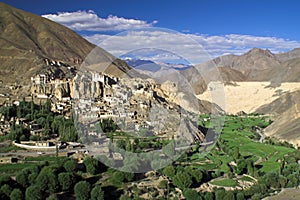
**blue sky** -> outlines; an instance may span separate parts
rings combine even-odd
[[[173,0],[91,0],[59,0],[1,0],[13,6],[48,18],[69,27],[77,32],[93,43],[98,44],[105,40],[110,36],[124,31],[128,31],[126,34],[116,37],[115,46],[127,44],[135,39],[146,40],[150,35],[137,38],[135,33],[133,38],[127,38],[134,33],[130,32],[136,28],[156,28],[160,27],[176,31],[198,42],[213,57],[230,53],[235,54],[240,54],[245,52],[254,47],[267,48],[275,53],[287,51],[300,46],[300,28],[299,24],[300,14],[300,1],[260,0],[194,0],[187,1]],[[119,56],[129,49],[119,50],[112,47],[103,45],[104,48],[108,48],[113,53]],[[169,38],[176,38],[176,34],[171,33],[168,37],[163,38],[166,44],[170,43]],[[162,40],[162,38],[157,38],[157,41]],[[181,46],[184,43],[179,42]],[[157,30],[156,33],[162,30]]]

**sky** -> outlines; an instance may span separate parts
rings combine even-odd
[[[214,57],[229,54],[239,55],[255,47],[271,50],[274,53],[285,52],[300,46],[300,28],[299,24],[300,14],[300,1],[258,0],[158,0],[62,0],[1,0],[4,2],[18,8],[44,17],[62,24],[72,29],[93,43],[105,49],[119,57],[134,56],[145,59],[149,57],[154,60],[165,61],[172,61],[179,57],[193,63],[199,63]],[[154,55],[155,50],[160,53]],[[147,50],[153,52],[146,54]]]

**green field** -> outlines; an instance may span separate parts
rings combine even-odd
[[[36,157],[27,157],[26,156],[25,161],[55,161],[58,159],[54,156],[38,156]]]
[[[234,187],[238,185],[238,184],[235,180],[229,179],[223,179],[221,180],[217,180],[210,182],[212,184],[217,186],[228,187]]]
[[[1,164],[0,167],[0,174],[13,174],[25,168],[34,166],[37,164],[33,163],[17,163],[15,164]]]
[[[289,147],[279,146],[262,143],[249,138],[253,134],[251,131],[251,127],[255,126],[262,127],[267,127],[266,119],[263,117],[256,117],[258,118],[251,117],[247,118],[233,117],[227,117],[221,138],[226,141],[226,145],[230,148],[239,147],[240,154],[243,156],[252,156],[255,162],[260,158],[266,161],[260,163],[262,166],[261,171],[266,172],[276,170],[278,170],[280,166],[279,160],[285,155],[290,152],[294,151],[294,149]]]
[[[262,161],[256,164],[260,165],[259,171],[263,172],[267,172],[279,170],[280,166],[279,160],[285,155],[291,152],[295,151],[295,149],[288,147],[263,143],[260,143],[259,140],[260,136],[252,130],[255,128],[263,128],[268,127],[269,121],[266,117],[256,116],[230,116],[226,116],[222,132],[220,136],[219,141],[223,141],[224,145],[229,151],[238,148],[241,157],[250,157],[255,164],[258,160]],[[227,153],[219,150],[212,150],[204,157],[198,154],[194,154],[189,157],[189,162],[202,162],[206,159],[214,162],[206,165],[197,166],[197,168],[200,168],[208,170],[212,170],[213,166],[215,166],[215,170],[226,172],[224,173],[229,172],[230,168],[229,169],[228,164],[235,159]],[[201,124],[208,128],[213,126],[208,120],[204,121],[203,119],[208,118],[207,114],[200,117]]]

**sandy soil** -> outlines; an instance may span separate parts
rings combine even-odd
[[[279,194],[269,197],[268,197],[262,200],[299,200],[300,198],[300,189],[298,188],[296,189],[283,189]]]
[[[208,85],[208,89],[202,94],[197,96],[199,99],[217,103],[221,107],[228,113],[236,114],[237,112],[242,111],[249,113],[254,112],[258,108],[263,105],[268,104],[275,100],[282,94],[288,92],[292,92],[300,89],[300,82],[290,83],[282,83],[281,86],[275,88],[271,87],[267,87],[270,85],[270,82],[237,82],[233,85],[228,85],[224,86],[223,84],[216,82],[212,82]]]

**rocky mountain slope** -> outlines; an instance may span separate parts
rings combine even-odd
[[[277,54],[273,54],[268,50],[264,50],[255,48],[240,56],[230,55],[219,57],[205,63],[197,65],[196,68],[187,70],[183,73],[193,84],[194,89],[200,99],[208,100],[211,98],[210,91],[214,86],[206,86],[215,81],[223,79],[226,104],[225,110],[230,113],[236,113],[240,111],[245,111],[248,113],[254,112],[268,114],[273,116],[274,123],[266,129],[266,134],[271,135],[280,139],[289,141],[295,144],[300,144],[299,127],[299,110],[300,102],[298,102],[300,89],[300,49],[295,49],[289,52]]]
[[[117,59],[107,52],[100,48],[93,45],[71,30],[61,25],[47,19],[41,17],[12,7],[0,2],[0,78],[2,82],[0,86],[0,93],[5,94],[18,95],[22,94],[26,95],[28,91],[28,84],[31,76],[42,70],[48,69],[50,65],[53,69],[53,63],[66,66],[73,66],[77,68],[84,62],[88,65],[101,62],[106,64],[104,70],[116,75],[120,75],[130,69],[125,63]],[[9,87],[13,85],[14,91]],[[92,55],[98,54],[95,58]]]
[[[299,136],[300,128],[300,106],[299,102],[300,96],[300,90],[294,92],[285,94],[271,103],[263,106],[257,109],[256,112],[263,113],[267,113],[265,114],[271,113],[275,121],[271,125],[265,129],[265,134],[269,136],[273,136],[281,140],[287,140],[292,143],[298,146],[300,145],[300,140]]]

